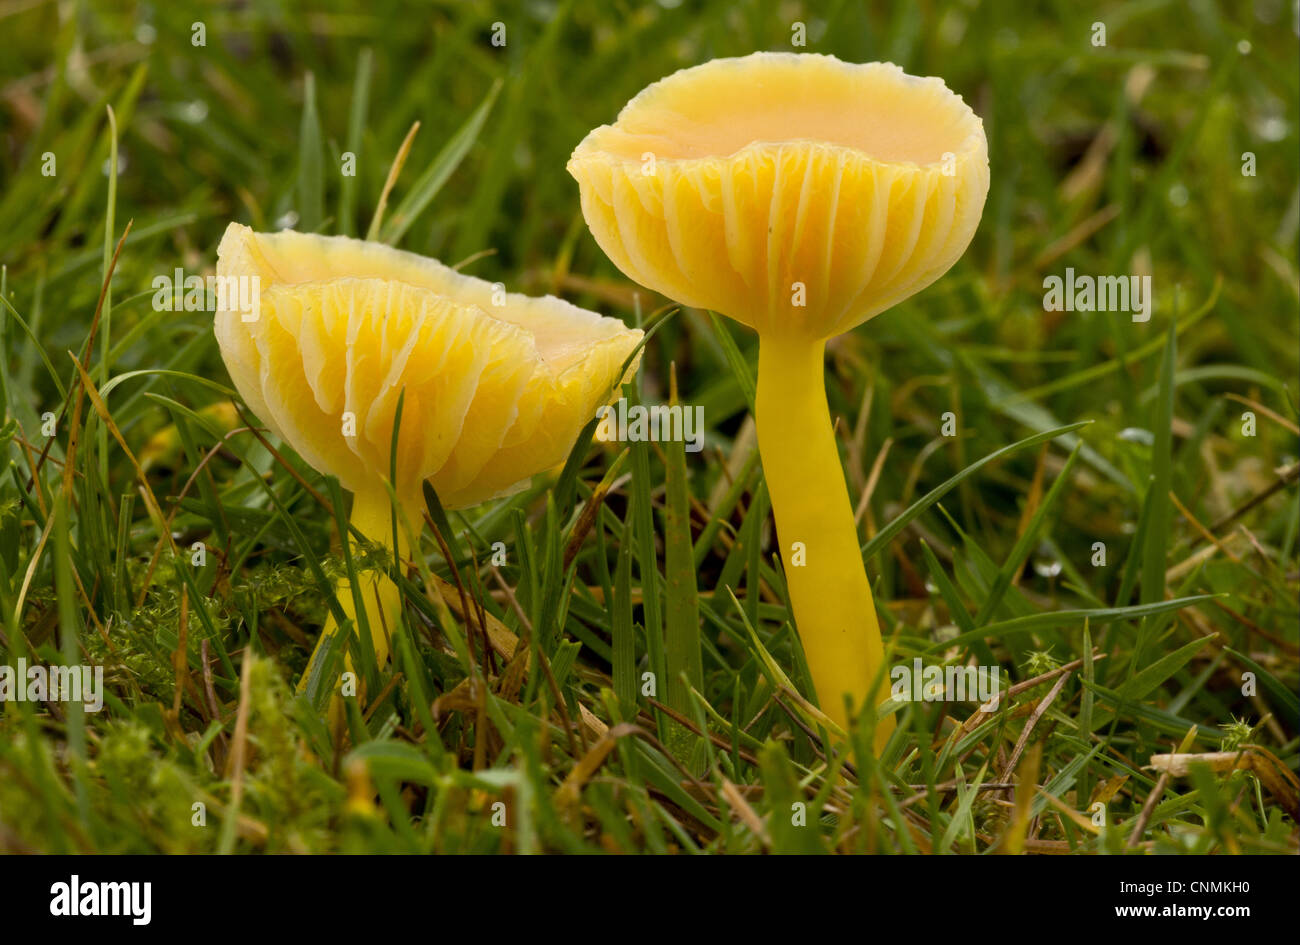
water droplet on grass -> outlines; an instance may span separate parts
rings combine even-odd
[[[1116,435],[1121,442],[1137,443],[1149,446],[1154,445],[1154,435],[1151,431],[1140,428],[1129,427],[1122,430]]]

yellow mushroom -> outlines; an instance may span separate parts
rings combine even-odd
[[[642,332],[552,297],[530,298],[455,271],[434,260],[372,242],[291,232],[262,234],[232,222],[218,248],[219,301],[214,330],[233,383],[260,420],[320,472],[333,475],[354,495],[350,523],[365,537],[388,548],[392,543],[392,505],[385,483],[391,479],[398,506],[417,533],[423,520],[422,482],[430,481],[447,509],[468,507],[517,490],[534,474],[563,462],[582,428],[615,393]],[[377,661],[382,666],[399,603],[397,587],[376,573],[362,593]],[[350,589],[343,585],[337,599],[349,617],[356,617]],[[399,396],[403,400],[395,457],[391,453]],[[402,537],[397,556],[409,554]]]
[[[822,709],[844,727],[844,695],[861,709],[883,662],[883,646],[828,409],[824,383],[824,343],[931,284],[961,256],[978,226],[989,183],[986,140],[980,118],[938,78],[914,78],[890,63],[849,64],[821,54],[759,53],[685,69],[647,87],[625,106],[614,125],[596,128],[576,148],[567,167],[579,183],[583,213],[598,244],[629,278],[687,305],[718,311],[757,330],[760,339],[756,413],[760,449],[780,539],[792,609]],[[879,746],[893,728],[887,718],[876,727]]]

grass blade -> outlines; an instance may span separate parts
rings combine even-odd
[[[691,689],[703,689],[703,680],[698,593],[691,537],[689,492],[687,478],[684,441],[677,440],[663,444],[666,457],[666,487],[664,523],[666,597],[665,618],[665,657],[667,674],[667,705],[688,717],[692,712]],[[673,724],[668,744],[684,757],[690,755],[689,744],[695,740],[685,729]],[[670,372],[670,406],[678,405],[675,364]]]
[[[359,53],[349,116],[348,132],[345,147],[359,164],[361,158],[362,138],[364,133],[368,112],[373,66],[373,52],[367,46]],[[355,211],[357,180],[355,166],[352,174],[343,174],[340,185],[339,228],[343,235],[355,236]]]
[[[1212,595],[1196,595],[1188,597],[1128,607],[1052,611],[1037,613],[987,625],[969,633],[964,633],[943,642],[932,645],[925,651],[929,653],[939,652],[949,647],[961,645],[988,636],[1005,638],[1010,635],[1066,626],[1087,620],[1092,624],[1104,624],[1119,620],[1131,620],[1176,610],[1207,600],[1212,599]]]
[[[1003,565],[1000,569],[987,597],[974,619],[975,626],[981,626],[993,615],[1015,576],[1023,566],[1034,545],[1047,513],[1069,479],[1069,475],[1081,448],[1081,444],[1074,448]]]
[[[383,243],[396,244],[420,215],[431,203],[451,175],[455,171],[479,136],[502,87],[502,80],[496,80],[480,106],[446,143],[406,196],[390,215],[382,236]]]
[[[314,75],[309,70],[304,76],[304,102],[300,128],[298,174],[298,229],[304,232],[314,232],[321,226],[324,216],[324,194],[322,133],[317,108]]]
[[[940,500],[951,490],[984,466],[1005,455],[1063,436],[1088,425],[1092,421],[1083,421],[1038,433],[991,453],[971,464],[916,501],[903,512],[880,530],[875,536],[864,544],[861,549],[864,560],[869,560],[886,547],[892,539],[917,517]]]

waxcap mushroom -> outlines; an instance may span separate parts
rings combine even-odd
[[[256,279],[255,304],[245,308],[230,302],[247,294],[233,291],[216,313],[214,327],[221,353],[237,389],[259,418],[320,472],[335,475],[354,495],[351,523],[363,536],[386,547],[392,545],[392,505],[386,485],[393,467],[392,442],[400,396],[402,404],[393,489],[410,525],[419,532],[422,483],[430,481],[446,508],[464,508],[510,492],[565,459],[582,429],[637,365],[625,366],[644,333],[553,297],[531,298],[455,271],[436,261],[373,242],[284,231],[264,235],[232,222],[218,246],[217,277]],[[370,574],[362,594],[377,662],[382,665],[390,648],[382,629],[393,627],[401,600],[387,576]],[[337,596],[346,615],[355,618],[354,599],[344,581]],[[331,618],[313,656],[314,664],[336,626]],[[405,534],[399,528],[398,556],[407,554]],[[342,719],[337,699],[330,710],[336,724]]]
[[[990,180],[982,120],[938,79],[912,77],[890,63],[853,64],[818,54],[758,53],[684,69],[647,87],[625,106],[614,125],[595,128],[574,150],[567,168],[579,183],[583,213],[594,238],[615,264],[635,281],[687,305],[715,310],[757,330],[760,341],[755,413],[760,450],[783,558],[791,607],[822,710],[838,728],[885,691],[884,649],[825,395],[824,341],[850,329],[932,283],[962,255],[979,223]],[[874,720],[878,750],[893,730],[892,716]]]

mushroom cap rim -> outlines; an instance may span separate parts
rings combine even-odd
[[[814,58],[833,62],[849,68],[870,68],[893,73],[906,84],[937,86],[955,105],[965,109],[974,123],[970,131],[951,152],[959,166],[963,166],[987,148],[982,119],[965,101],[960,94],[950,89],[941,77],[911,75],[894,63],[883,61],[860,63],[846,62],[833,55],[817,53],[758,52],[742,57],[727,57],[684,68],[645,87],[623,106],[613,124],[603,124],[591,130],[574,149],[565,168],[576,177],[575,169],[585,164],[602,162],[615,167],[640,166],[641,157],[622,156],[590,143],[605,133],[615,129],[620,121],[648,96],[658,91],[662,85],[686,72],[717,66],[726,67],[753,60],[768,61],[787,61]],[[761,139],[752,141],[727,154],[686,157],[655,157],[655,165],[668,167],[703,166],[713,163],[729,163],[749,158],[760,152],[788,147],[843,154],[859,164],[918,172],[932,171],[943,167],[943,159],[924,163],[876,158],[860,148],[816,138],[788,137],[777,140]]]
[[[300,281],[270,281],[261,288],[262,294],[292,294],[295,288],[334,284],[379,282],[403,285],[473,319],[486,319],[496,328],[524,343],[538,363],[545,366],[557,382],[562,382],[572,373],[583,368],[582,360],[559,368],[538,346],[535,332],[528,327],[499,317],[476,302],[459,299],[417,282],[393,276],[382,277],[350,274],[341,274]],[[433,258],[386,244],[338,234],[321,234],[287,229],[276,231],[259,231],[247,225],[231,221],[223,235],[222,244],[229,238],[246,244],[255,243],[264,237],[315,240],[330,242],[364,244],[364,251],[381,251],[404,259],[415,266],[438,266],[459,280],[494,285],[479,277],[464,273]],[[530,296],[522,292],[505,290],[506,301],[511,304],[541,303],[565,313],[573,313],[596,324],[605,322],[616,323],[626,332],[644,335],[641,329],[628,327],[621,319],[583,308],[552,294]],[[594,351],[621,337],[616,333],[592,341],[590,350]]]

